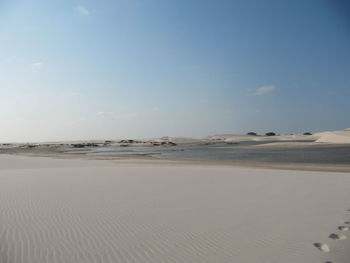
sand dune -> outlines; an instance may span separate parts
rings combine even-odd
[[[342,131],[323,132],[315,135],[319,137],[316,141],[316,142],[331,143],[340,143],[345,144],[343,143],[350,144],[350,129],[346,129]]]
[[[0,144],[2,149],[8,149],[22,147],[26,148],[27,146],[63,148],[77,144],[94,144],[94,146],[114,146],[117,147],[121,145],[134,146],[155,146],[155,144],[164,143],[165,146],[169,146],[168,142],[170,142],[183,147],[221,143],[238,144],[242,142],[256,142],[265,143],[264,146],[304,145],[307,144],[309,145],[314,142],[317,144],[320,143],[350,144],[350,128],[345,130],[321,132],[309,135],[299,134],[285,134],[273,136],[267,136],[261,135],[257,136],[228,134],[224,135],[215,135],[203,137],[168,137],[168,136],[157,138],[129,139],[109,141],[101,140],[88,140],[68,141],[52,142],[30,143],[22,143]],[[129,140],[134,142],[120,142],[123,141],[129,141]],[[106,145],[105,142],[110,142]]]
[[[286,145],[291,141],[298,141],[299,144],[303,145],[303,141],[307,142],[311,140],[317,143],[325,143],[346,144],[350,144],[350,129],[344,129],[346,130],[334,131],[322,132],[311,135],[296,134],[290,135],[265,136],[255,136],[237,135],[215,136],[211,136],[207,138],[214,140],[222,140],[226,142],[233,142],[238,143],[244,141],[255,141],[262,142],[267,141],[269,146],[273,144],[283,146],[281,145]],[[295,145],[295,142],[292,143]]]
[[[348,232],[338,230],[338,226],[346,226],[350,218],[350,175],[346,173],[329,173],[255,169],[213,166],[134,164],[117,164],[106,161],[60,160],[12,156],[0,156],[0,263],[73,263],[158,262],[190,262],[290,263],[299,262],[318,263],[327,261],[345,263],[350,257],[348,240],[336,240],[329,238],[330,233],[347,237]],[[329,248],[328,254],[320,251]],[[321,244],[318,249],[314,244]]]

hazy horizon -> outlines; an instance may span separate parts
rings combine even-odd
[[[271,130],[265,131],[260,133],[253,130],[242,133],[223,133],[200,135],[195,136],[183,135],[173,135],[165,134],[157,136],[141,137],[129,136],[129,135],[122,137],[82,137],[61,139],[51,140],[30,140],[26,141],[22,140],[14,141],[0,141],[0,143],[15,143],[13,144],[20,143],[18,144],[25,143],[57,143],[74,142],[103,141],[109,141],[107,140],[116,141],[129,139],[136,140],[145,140],[145,141],[154,139],[158,139],[167,137],[172,138],[190,138],[199,139],[214,136],[243,136],[243,137],[247,136],[249,132],[254,132],[257,134],[254,136],[261,136],[266,137],[266,133],[270,132],[274,132],[278,136],[298,135],[302,135],[305,133],[309,133],[309,131],[292,132],[282,133],[277,132],[279,131]],[[316,131],[310,135],[315,135],[319,133],[326,132],[336,132],[346,130],[350,130],[350,128],[347,128],[339,130],[328,130]],[[314,139],[314,137],[310,137],[310,141]],[[271,141],[275,138],[271,137]],[[298,138],[295,139],[298,140]]]
[[[146,138],[165,136],[204,136],[216,134],[243,134],[252,131],[262,134],[269,131],[284,134],[346,129],[350,127],[350,24],[349,3],[343,0],[333,1],[319,0],[301,1],[238,1],[156,0],[82,1],[6,0],[0,2],[0,118],[1,122],[0,142],[24,142],[101,139]]]

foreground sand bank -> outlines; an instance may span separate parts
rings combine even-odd
[[[235,262],[245,263],[264,262],[348,262],[350,239],[334,240],[328,237],[331,233],[339,234],[337,228],[350,220],[350,173],[344,173],[293,171],[215,166],[169,164],[165,165],[126,163],[114,163],[110,161],[69,160],[0,155],[0,263],[82,262]],[[326,243],[331,252],[320,252],[313,243]],[[344,231],[344,235],[350,238],[349,231]]]

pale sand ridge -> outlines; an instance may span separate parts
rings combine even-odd
[[[350,144],[350,129],[346,129],[342,131],[324,132],[314,135],[319,137],[316,141],[316,142],[325,143],[343,143]]]

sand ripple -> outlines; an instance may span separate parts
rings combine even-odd
[[[318,229],[330,227],[335,219],[334,211],[346,205],[349,194],[350,177],[345,174],[333,174],[332,186],[337,191],[321,191],[329,186],[329,174],[277,171],[231,168],[183,166],[178,167],[139,165],[109,166],[103,167],[80,167],[0,170],[0,263],[71,263],[160,262],[169,263],[184,262],[238,262],[243,263],[266,262],[322,262],[323,254],[309,246],[315,238],[321,240],[324,233]],[[324,212],[316,208],[322,200]]]

